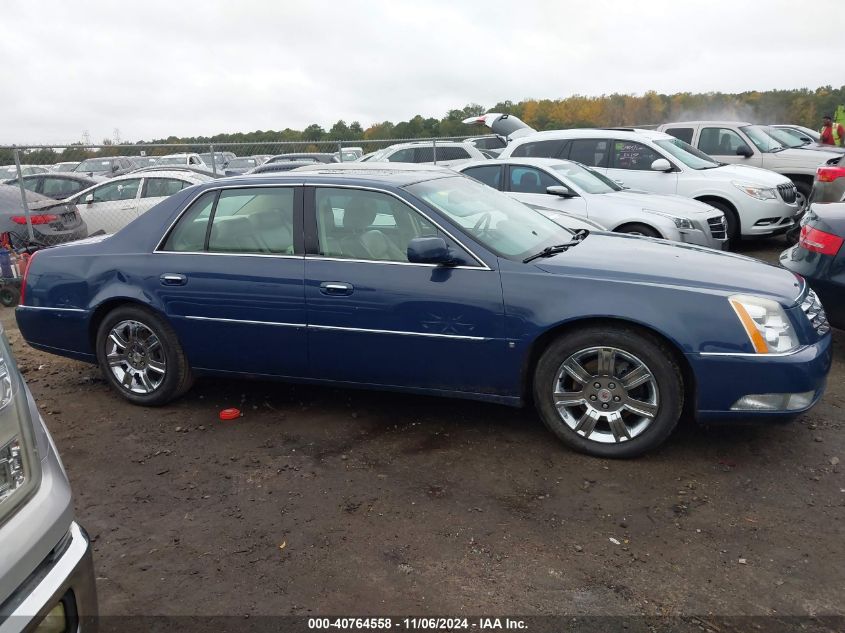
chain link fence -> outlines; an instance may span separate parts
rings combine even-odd
[[[5,267],[3,253],[16,253],[84,238],[92,235],[115,232],[163,200],[184,188],[214,179],[262,171],[284,171],[316,162],[334,163],[367,160],[374,153],[400,143],[415,143],[409,153],[391,159],[403,162],[440,162],[473,156],[456,156],[453,141],[462,141],[469,137],[442,137],[436,138],[235,143],[214,143],[6,146],[0,146],[0,197],[4,205],[0,210],[0,279],[17,269]]]

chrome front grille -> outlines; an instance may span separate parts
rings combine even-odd
[[[781,184],[777,186],[777,190],[779,194],[783,201],[790,204],[795,202],[797,198],[797,187],[792,183],[787,184]]]
[[[825,311],[814,290],[809,290],[807,295],[801,305],[802,310],[814,328],[820,336],[830,332],[830,326],[827,319]]]
[[[727,223],[724,215],[720,213],[720,215],[708,218],[707,221],[713,238],[722,240],[727,238]]]

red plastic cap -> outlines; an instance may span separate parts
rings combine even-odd
[[[220,411],[219,416],[220,419],[225,421],[237,419],[241,416],[241,411],[236,408],[228,408]]]

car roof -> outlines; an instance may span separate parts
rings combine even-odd
[[[681,125],[717,125],[740,126],[745,126],[752,125],[752,123],[744,121],[728,120],[696,120],[694,121],[687,121],[667,123],[662,126],[663,127]]]
[[[142,177],[147,178],[173,178],[190,179],[199,177],[202,178],[201,182],[206,182],[205,178],[214,179],[204,174],[187,170],[145,170],[138,170],[109,179],[106,181],[111,182]]]
[[[471,161],[456,166],[455,169],[461,171],[467,167],[476,166],[495,165],[512,164],[542,167],[549,167],[559,164],[571,164],[574,162],[565,159],[555,158],[529,157],[514,157],[510,158],[501,158]]]
[[[394,149],[410,147],[416,147],[420,146],[429,147],[433,146],[435,140],[438,147],[453,146],[463,146],[472,145],[471,143],[463,141],[445,141],[433,139],[429,140],[413,141],[395,144],[394,144],[382,149]]]
[[[390,185],[398,187],[441,177],[456,176],[465,177],[448,168],[414,164],[388,163],[368,163],[364,165],[357,163],[337,163],[331,164],[307,165],[288,172],[269,172],[251,175],[233,176],[226,179],[227,183],[252,183],[259,182],[263,184],[274,183],[337,181],[349,180],[361,185],[371,184],[378,185]]]
[[[602,138],[611,137],[623,140],[635,140],[644,138],[652,140],[658,140],[674,138],[663,132],[638,128],[572,128],[568,129],[543,131],[520,137],[513,140],[509,147],[545,139],[593,138],[598,137]]]

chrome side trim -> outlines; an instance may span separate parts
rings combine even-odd
[[[189,315],[185,315],[184,318],[190,320],[232,323],[258,325],[262,325],[297,328],[304,328],[308,325],[301,323],[291,323],[267,321],[247,320],[212,317],[208,317]]]
[[[89,311],[79,308],[68,308],[54,307],[38,306],[20,305],[15,309],[20,310],[40,310],[57,311],[64,312],[85,313]]]
[[[765,353],[767,354],[732,352],[698,352],[698,356],[729,357],[755,357],[763,359],[774,357],[785,357],[797,354],[803,351],[809,347],[808,345],[802,345],[794,350],[787,352]]]
[[[457,340],[482,341],[492,340],[485,337],[432,333],[386,330],[346,327],[318,325],[312,325],[308,324],[308,329],[327,331],[346,331],[364,333],[381,334],[405,336],[414,336],[432,338],[441,338]]]

